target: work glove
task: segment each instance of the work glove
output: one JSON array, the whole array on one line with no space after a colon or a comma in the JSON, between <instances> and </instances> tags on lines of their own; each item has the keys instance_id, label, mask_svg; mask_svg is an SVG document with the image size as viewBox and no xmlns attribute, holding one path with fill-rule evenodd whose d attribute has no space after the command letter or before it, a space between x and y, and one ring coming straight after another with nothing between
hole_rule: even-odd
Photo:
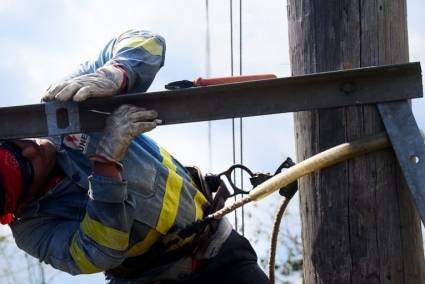
<instances>
[{"instance_id":1,"label":"work glove","mask_svg":"<svg viewBox=\"0 0 425 284\"><path fill-rule=\"evenodd\" d=\"M77 102L81 102L89 98L113 96L119 93L125 84L126 78L126 72L120 66L109 64L98 69L93 73L79 76L53 85L48 88L42 99L44 101L58 100L59 101L66 101L73 100Z\"/></svg>"},{"instance_id":2,"label":"work glove","mask_svg":"<svg viewBox=\"0 0 425 284\"><path fill-rule=\"evenodd\" d=\"M146 110L133 105L122 105L117 109L107 118L103 136L98 144L95 155L89 158L92 160L102 162L108 161L110 162L114 162L118 165L122 165L120 163L124 158L131 142L134 138L142 133L147 132L155 128L161 121L157 119L158 115L156 111L152 110Z\"/></svg>"}]
</instances>

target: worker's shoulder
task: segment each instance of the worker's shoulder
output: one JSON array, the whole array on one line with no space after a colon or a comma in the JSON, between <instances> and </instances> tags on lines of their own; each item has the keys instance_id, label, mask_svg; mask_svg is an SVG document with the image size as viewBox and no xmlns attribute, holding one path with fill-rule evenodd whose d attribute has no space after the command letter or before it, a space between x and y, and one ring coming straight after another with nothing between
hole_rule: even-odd
<instances>
[{"instance_id":1,"label":"worker's shoulder","mask_svg":"<svg viewBox=\"0 0 425 284\"><path fill-rule=\"evenodd\" d=\"M140 29L130 29L120 34L117 38L118 41L125 40L123 39L137 37L142 38L146 38L144 39L150 38L154 38L158 40L162 43L165 44L165 40L164 37L163 37L157 33L152 31Z\"/></svg>"}]
</instances>

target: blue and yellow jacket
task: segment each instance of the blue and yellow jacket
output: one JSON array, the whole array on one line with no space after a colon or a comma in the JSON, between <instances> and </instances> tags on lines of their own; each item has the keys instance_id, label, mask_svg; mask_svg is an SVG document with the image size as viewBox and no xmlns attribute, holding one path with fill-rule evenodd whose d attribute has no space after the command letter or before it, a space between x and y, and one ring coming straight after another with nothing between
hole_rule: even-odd
<instances>
[{"instance_id":1,"label":"blue and yellow jacket","mask_svg":"<svg viewBox=\"0 0 425 284\"><path fill-rule=\"evenodd\" d=\"M41 198L27 206L24 212L15 217L10 226L17 244L23 250L58 269L74 274L84 274L104 271L118 266L126 257L143 255L163 236L172 231L203 217L204 210L208 203L203 195L195 186L185 168L165 150L145 135L141 135L133 141L123 162L123 182L91 174L91 165L87 157L94 152L101 133L87 135L83 134L64 137L61 142L57 154L57 164L65 174L65 178ZM73 76L90 73L111 60L123 66L128 72L128 91L146 91L164 61L165 45L163 38L146 31L129 31L109 42L95 62L85 62Z\"/></svg>"}]
</instances>

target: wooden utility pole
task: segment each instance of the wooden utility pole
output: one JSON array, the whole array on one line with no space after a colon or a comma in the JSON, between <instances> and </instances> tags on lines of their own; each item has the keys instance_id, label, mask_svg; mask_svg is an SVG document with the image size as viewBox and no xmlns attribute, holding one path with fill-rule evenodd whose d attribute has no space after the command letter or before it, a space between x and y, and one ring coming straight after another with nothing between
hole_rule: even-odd
<instances>
[{"instance_id":1,"label":"wooden utility pole","mask_svg":"<svg viewBox=\"0 0 425 284\"><path fill-rule=\"evenodd\" d=\"M306 283L425 283L425 270L420 221L392 150L388 150L352 160L303 178L300 183L300 205L304 254L304 274ZM352 68L409 62L408 47L406 5L406 0L288 0L289 37L292 73L296 75ZM298 160L302 160L335 145L384 130L380 117L374 105L300 112L295 114L295 129Z\"/></svg>"}]
</instances>

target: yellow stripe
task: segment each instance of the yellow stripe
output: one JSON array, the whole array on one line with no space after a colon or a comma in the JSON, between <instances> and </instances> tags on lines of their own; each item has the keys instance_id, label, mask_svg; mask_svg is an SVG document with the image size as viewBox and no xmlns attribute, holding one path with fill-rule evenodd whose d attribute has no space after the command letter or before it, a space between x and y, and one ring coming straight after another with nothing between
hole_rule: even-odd
<instances>
[{"instance_id":1,"label":"yellow stripe","mask_svg":"<svg viewBox=\"0 0 425 284\"><path fill-rule=\"evenodd\" d=\"M114 55L119 51L122 49L127 48L137 48L141 47L151 54L154 55L158 56L162 56L163 52L163 47L157 39L153 37L149 38L146 38L138 36L139 37L132 37L123 39L118 42L114 48Z\"/></svg>"},{"instance_id":2,"label":"yellow stripe","mask_svg":"<svg viewBox=\"0 0 425 284\"><path fill-rule=\"evenodd\" d=\"M162 208L157 225L156 229L161 233L166 234L173 224L176 218L178 208L180 201L180 196L182 187L183 179L173 171L169 170L166 186L166 191L163 200Z\"/></svg>"},{"instance_id":3,"label":"yellow stripe","mask_svg":"<svg viewBox=\"0 0 425 284\"><path fill-rule=\"evenodd\" d=\"M123 251L127 249L129 244L129 233L117 230L113 228L108 227L97 221L91 218L86 214L80 226L83 233L99 244L105 247L116 250Z\"/></svg>"},{"instance_id":4,"label":"yellow stripe","mask_svg":"<svg viewBox=\"0 0 425 284\"><path fill-rule=\"evenodd\" d=\"M175 172L176 172L176 167L173 162L172 159L171 155L163 148L161 147L159 147L160 153L162 155L163 159L162 163L169 169Z\"/></svg>"},{"instance_id":5,"label":"yellow stripe","mask_svg":"<svg viewBox=\"0 0 425 284\"><path fill-rule=\"evenodd\" d=\"M161 148L160 147L160 152L163 157L163 163L168 169L168 174L166 184L166 189L164 194L162 207L161 211L156 228L160 233L165 234L167 233L174 223L177 214L183 182L183 178L176 173L176 166L173 164L172 159L168 152Z\"/></svg>"},{"instance_id":6,"label":"yellow stripe","mask_svg":"<svg viewBox=\"0 0 425 284\"><path fill-rule=\"evenodd\" d=\"M207 200L201 192L197 191L194 198L195 208L195 220L199 220L203 218L203 207Z\"/></svg>"},{"instance_id":7,"label":"yellow stripe","mask_svg":"<svg viewBox=\"0 0 425 284\"><path fill-rule=\"evenodd\" d=\"M148 251L153 244L160 238L161 234L155 230L150 230L146 236L143 240L135 244L128 252L128 256L131 257L141 255Z\"/></svg>"},{"instance_id":8,"label":"yellow stripe","mask_svg":"<svg viewBox=\"0 0 425 284\"><path fill-rule=\"evenodd\" d=\"M104 270L102 269L97 267L90 262L87 258L84 252L78 245L76 241L76 235L74 235L74 236L71 243L70 250L70 254L74 261L77 265L81 272L86 274L95 273L102 271Z\"/></svg>"}]
</instances>

